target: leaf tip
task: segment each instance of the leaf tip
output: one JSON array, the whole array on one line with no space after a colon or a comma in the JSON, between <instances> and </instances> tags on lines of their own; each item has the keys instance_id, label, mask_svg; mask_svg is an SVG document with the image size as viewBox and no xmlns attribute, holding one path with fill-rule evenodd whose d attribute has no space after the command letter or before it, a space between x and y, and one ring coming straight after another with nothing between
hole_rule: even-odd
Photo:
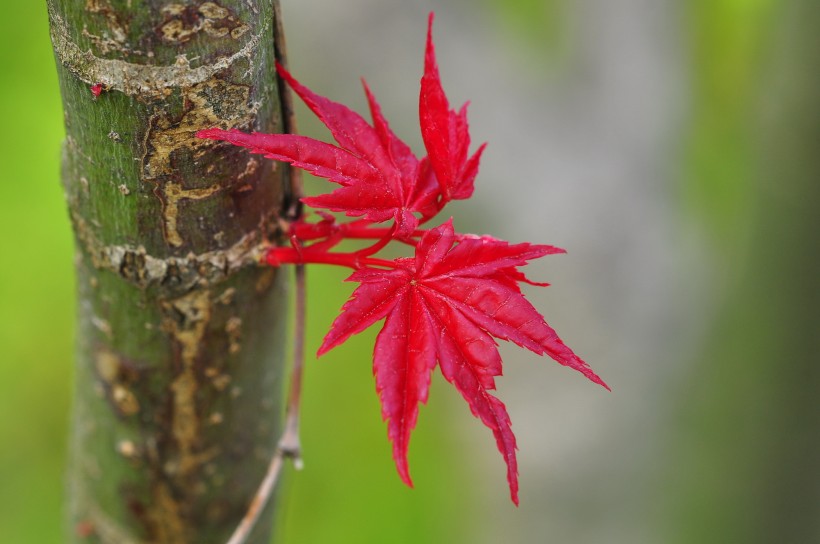
<instances>
[{"instance_id":1,"label":"leaf tip","mask_svg":"<svg viewBox=\"0 0 820 544\"><path fill-rule=\"evenodd\" d=\"M409 466L406 455L398 455L398 453L394 451L394 457L396 465L397 470L400 477L404 484L411 488L415 488L413 482L409 472Z\"/></svg>"},{"instance_id":2,"label":"leaf tip","mask_svg":"<svg viewBox=\"0 0 820 544\"><path fill-rule=\"evenodd\" d=\"M433 25L435 16L434 12L431 11L428 17L428 25L426 41L425 60L425 76L432 76L438 79L438 68L435 53L435 48L433 40ZM436 75L432 75L434 71Z\"/></svg>"},{"instance_id":3,"label":"leaf tip","mask_svg":"<svg viewBox=\"0 0 820 544\"><path fill-rule=\"evenodd\" d=\"M582 360L583 367L579 369L589 380L601 386L610 392L612 391L610 387L584 362Z\"/></svg>"},{"instance_id":4,"label":"leaf tip","mask_svg":"<svg viewBox=\"0 0 820 544\"><path fill-rule=\"evenodd\" d=\"M331 350L345 341L348 337L339 337L335 328L333 325L326 335L316 353L317 358L327 353Z\"/></svg>"}]
</instances>

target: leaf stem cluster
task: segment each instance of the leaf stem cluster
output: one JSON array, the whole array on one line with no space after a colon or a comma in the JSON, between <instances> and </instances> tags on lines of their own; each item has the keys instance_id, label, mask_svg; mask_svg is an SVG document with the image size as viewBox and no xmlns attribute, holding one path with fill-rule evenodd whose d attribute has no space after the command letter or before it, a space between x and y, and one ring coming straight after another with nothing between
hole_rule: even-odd
<instances>
[{"instance_id":1,"label":"leaf stem cluster","mask_svg":"<svg viewBox=\"0 0 820 544\"><path fill-rule=\"evenodd\" d=\"M286 264L304 265L309 264L320 264L340 266L356 270L366 267L396 268L396 261L372 257L387 246L393 239L417 248L419 238L429 231L422 229L416 229L408 236L401 239L394 238L397 228L396 224L388 228L371 227L372 223L366 220L359 220L346 223L336 223L333 217L322 213L323 219L317 223L307 223L301 219L291 225L289 238L290 246L272 247L266 251L265 260L268 265L277 267ZM345 240L376 240L373 244L359 250L350 252L335 252L331 250Z\"/></svg>"}]
</instances>

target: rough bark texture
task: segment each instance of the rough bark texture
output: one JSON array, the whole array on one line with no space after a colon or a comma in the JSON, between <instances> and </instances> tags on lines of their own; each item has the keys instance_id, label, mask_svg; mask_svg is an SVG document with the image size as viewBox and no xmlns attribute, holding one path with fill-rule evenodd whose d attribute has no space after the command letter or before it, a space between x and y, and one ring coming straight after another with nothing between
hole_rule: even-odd
<instances>
[{"instance_id":1,"label":"rough bark texture","mask_svg":"<svg viewBox=\"0 0 820 544\"><path fill-rule=\"evenodd\" d=\"M263 474L279 434L280 391L283 380L283 288L274 271L257 266L261 249L276 234L277 212L281 210L287 171L238 149L196 139L195 130L215 126L275 132L282 129L282 114L274 68L276 24L272 0L47 0L50 23L65 112L64 187L76 235L79 302L76 391L69 487L71 517L66 542L193 544L224 543L243 514ZM250 542L268 542L271 516L267 515ZM96 99L89 88L99 83L102 92Z\"/></svg>"}]
</instances>

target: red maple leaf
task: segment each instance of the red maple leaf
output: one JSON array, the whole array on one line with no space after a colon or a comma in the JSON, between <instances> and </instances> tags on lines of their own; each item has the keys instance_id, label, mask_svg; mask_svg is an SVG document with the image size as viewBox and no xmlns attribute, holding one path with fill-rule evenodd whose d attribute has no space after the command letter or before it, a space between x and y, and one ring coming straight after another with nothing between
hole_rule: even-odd
<instances>
[{"instance_id":1,"label":"red maple leaf","mask_svg":"<svg viewBox=\"0 0 820 544\"><path fill-rule=\"evenodd\" d=\"M393 454L400 476L411 486L407 458L410 435L416 423L419 403L426 403L432 369L438 364L445 378L457 388L469 405L472 413L491 429L507 465L512 500L518 504L516 445L504 404L488 392L495 388L494 377L502 374L502 362L493 337L511 341L538 354L547 354L560 363L580 371L591 380L606 387L601 379L563 343L537 310L524 298L517 283L524 280L517 268L533 259L563 251L547 245L513 244L487 237L458 237L450 221L424 234L418 244L414 258L397 259L393 270L367 267L355 271L347 280L360 283L334 322L319 351L320 355L382 319L386 321L377 338L374 353L374 371L384 419L388 421L388 435L393 444Z\"/></svg>"},{"instance_id":2,"label":"red maple leaf","mask_svg":"<svg viewBox=\"0 0 820 544\"><path fill-rule=\"evenodd\" d=\"M431 34L433 18L430 14L424 75L422 79L419 110L422 134L429 156L418 160L409 147L393 133L369 87L363 82L373 121L372 126L361 116L344 105L318 95L300 83L279 64L278 71L305 103L327 127L339 146L335 146L307 137L291 134L244 133L237 130L207 129L197 133L198 137L225 141L248 148L269 158L284 161L343 186L331 193L301 199L306 205L344 213L349 216L362 217L370 222L396 221L395 237L406 238L423 222L437 214L449 200L469 198L473 191L473 184L483 146L468 160L467 155L470 142L466 114L466 103L459 113L451 112L440 81Z\"/></svg>"},{"instance_id":3,"label":"red maple leaf","mask_svg":"<svg viewBox=\"0 0 820 544\"><path fill-rule=\"evenodd\" d=\"M467 118L467 102L457 112L450 109L449 103L442 87L432 38L433 12L429 16L425 60L425 68L421 83L419 111L422 136L431 163L445 200L469 198L473 194L474 183L481 155L487 143L481 145L474 155L467 159L470 142Z\"/></svg>"},{"instance_id":4,"label":"red maple leaf","mask_svg":"<svg viewBox=\"0 0 820 544\"><path fill-rule=\"evenodd\" d=\"M451 200L471 197L484 144L471 157L466 104L457 111L451 109L440 80L432 37L433 14L429 19L419 110L422 137L429 156L420 159L392 132L368 86L364 84L373 124L343 105L311 92L279 65L279 73L329 129L338 146L294 134L260 134L214 128L198 132L199 137L226 141L321 176L342 186L329 194L301 199L308 206L341 212L361 219L342 223L321 210L319 222L310 223L301 218L287 225L292 247L272 247L265 253L267 264L328 264L354 268L348 281L359 283L324 339L319 356L383 319L384 324L376 339L373 361L377 387L400 478L411 486L407 456L411 432L416 424L420 403L426 403L432 371L438 366L446 380L454 385L466 400L473 414L491 429L507 465L507 476L513 501L518 504L516 442L504 404L490 393L503 367L495 339L510 341L580 372L594 382L609 388L561 339L523 295L519 284L548 285L531 281L518 269L531 260L564 251L551 246L525 243L513 244L490 237L455 233L451 220L429 231L418 227L434 216ZM415 257L384 260L374 256L394 238L414 247ZM344 240L377 240L372 245L351 253L333 250ZM390 228L375 228L374 223L393 220Z\"/></svg>"}]
</instances>

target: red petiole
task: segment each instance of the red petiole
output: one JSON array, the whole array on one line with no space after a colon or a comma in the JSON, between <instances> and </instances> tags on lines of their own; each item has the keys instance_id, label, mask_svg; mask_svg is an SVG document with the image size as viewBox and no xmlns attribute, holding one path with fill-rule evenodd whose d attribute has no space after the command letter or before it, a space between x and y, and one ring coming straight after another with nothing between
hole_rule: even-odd
<instances>
[{"instance_id":1,"label":"red petiole","mask_svg":"<svg viewBox=\"0 0 820 544\"><path fill-rule=\"evenodd\" d=\"M374 266L396 268L395 262L370 257L377 253L394 240L416 247L417 241L412 238L421 238L428 230L416 229L408 240L393 238L397 228L395 222L390 228L371 228L372 223L366 220L359 220L340 224L332 223L326 219L322 222L316 223L297 222L290 226L290 247L277 247L269 249L264 258L269 265L278 266L285 264L329 264L357 269L367 266ZM330 250L346 239L367 240L377 240L375 244L353 252L330 253ZM316 241L308 246L304 243L312 240Z\"/></svg>"},{"instance_id":2,"label":"red petiole","mask_svg":"<svg viewBox=\"0 0 820 544\"><path fill-rule=\"evenodd\" d=\"M265 257L267 263L272 266L280 266L284 264L324 264L348 267L354 269L358 269L368 266L396 268L396 261L375 258L360 254L356 252L346 253L331 253L324 250L315 250L311 247L305 247L298 250L292 247L275 247L268 250Z\"/></svg>"}]
</instances>

